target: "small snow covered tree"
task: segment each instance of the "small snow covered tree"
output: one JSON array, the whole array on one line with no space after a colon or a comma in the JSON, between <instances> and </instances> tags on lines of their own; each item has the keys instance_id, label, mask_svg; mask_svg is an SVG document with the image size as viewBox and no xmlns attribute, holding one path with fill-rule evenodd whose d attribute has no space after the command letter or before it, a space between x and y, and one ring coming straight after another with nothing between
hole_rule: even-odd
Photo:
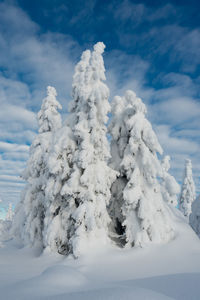
<instances>
[{"instance_id":1,"label":"small snow covered tree","mask_svg":"<svg viewBox=\"0 0 200 300\"><path fill-rule=\"evenodd\" d=\"M12 221L13 219L14 211L13 213L12 204L13 203L9 203L9 206L6 214L6 218L4 218L8 221Z\"/></svg>"},{"instance_id":2,"label":"small snow covered tree","mask_svg":"<svg viewBox=\"0 0 200 300\"><path fill-rule=\"evenodd\" d=\"M196 196L195 191L195 187L192 174L192 164L190 159L186 159L185 164L185 168L183 177L183 181L181 190L180 199L180 207L179 207L184 216L186 216L188 219L191 212L191 210L192 202L195 200Z\"/></svg>"},{"instance_id":3,"label":"small snow covered tree","mask_svg":"<svg viewBox=\"0 0 200 300\"><path fill-rule=\"evenodd\" d=\"M192 211L189 217L189 223L193 229L199 237L200 239L200 196L196 198L196 199L192 204Z\"/></svg>"},{"instance_id":4,"label":"small snow covered tree","mask_svg":"<svg viewBox=\"0 0 200 300\"><path fill-rule=\"evenodd\" d=\"M162 161L162 175L161 190L163 197L163 198L167 203L171 203L175 208L178 204L178 201L177 196L180 192L180 187L173 176L168 173L168 171L170 168L170 158L169 156L165 156Z\"/></svg>"},{"instance_id":5,"label":"small snow covered tree","mask_svg":"<svg viewBox=\"0 0 200 300\"><path fill-rule=\"evenodd\" d=\"M22 194L22 198L16 210L14 221L14 228L13 226L14 233L20 237L25 245L33 245L43 247L43 238L42 234L44 222L45 210L45 191L46 181L47 163L52 136L57 129L61 127L61 117L57 110L62 108L56 98L56 92L55 88L48 86L47 89L47 96L43 101L41 108L38 114L39 133L34 140L30 148L30 156L25 170L22 177L28 182Z\"/></svg>"},{"instance_id":6,"label":"small snow covered tree","mask_svg":"<svg viewBox=\"0 0 200 300\"><path fill-rule=\"evenodd\" d=\"M100 42L95 45L92 53L88 50L83 53L81 60L76 66L73 81L73 89L72 93L73 99L70 109L72 115L71 120L71 126L77 147L73 159L73 170L68 180L62 189L61 194L68 198L70 217L69 216L70 224L68 228L68 252L77 257L86 251L90 245L97 243L101 244L108 241L108 228L110 220L107 210L111 195L110 191L111 185L116 177L116 172L108 166L108 160L110 157L109 145L106 137L107 129L105 124L108 118L107 114L110 110L110 106L108 101L109 91L107 87L103 82L105 79L105 73L104 64L102 56L105 46Z\"/></svg>"},{"instance_id":7,"label":"small snow covered tree","mask_svg":"<svg viewBox=\"0 0 200 300\"><path fill-rule=\"evenodd\" d=\"M57 252L61 254L67 254L68 250L68 242L67 235L69 219L70 208L70 204L65 196L65 194L61 195L61 191L63 186L67 181L71 173L72 165L73 154L75 150L75 143L73 139L72 134L70 127L66 123L62 128L58 129L53 138L49 153L47 164L48 173L45 191L45 214L43 235L44 239L44 247L49 249L53 252Z\"/></svg>"},{"instance_id":8,"label":"small snow covered tree","mask_svg":"<svg viewBox=\"0 0 200 300\"><path fill-rule=\"evenodd\" d=\"M160 189L160 185L157 177L162 175L162 168L156 153L162 153L162 149L153 130L151 125L145 117L146 109L140 98L136 97L135 93L131 91L127 91L124 98L115 97L113 103L113 119L110 125L110 130L112 137L112 165L120 172L120 176L117 180L113 187L113 200L117 203L120 197L120 203L114 204L112 214L121 224L121 228L125 230L126 246L142 246L147 243L152 242L160 243L169 241L174 235L173 227L168 212L167 204L163 200ZM119 191L120 187L123 190Z\"/></svg>"}]
</instances>

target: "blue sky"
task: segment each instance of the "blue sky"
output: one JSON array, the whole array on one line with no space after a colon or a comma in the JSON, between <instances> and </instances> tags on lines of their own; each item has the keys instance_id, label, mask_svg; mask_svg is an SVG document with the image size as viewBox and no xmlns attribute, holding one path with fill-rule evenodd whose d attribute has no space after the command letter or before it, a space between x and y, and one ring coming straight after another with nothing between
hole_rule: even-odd
<instances>
[{"instance_id":1,"label":"blue sky","mask_svg":"<svg viewBox=\"0 0 200 300\"><path fill-rule=\"evenodd\" d=\"M107 84L111 91L111 100L115 94L122 95L126 89L133 89L143 100L148 108L148 117L152 123L165 153L171 155L171 172L180 183L184 166L184 159L188 157L192 159L194 177L198 193L200 189L199 183L200 179L200 50L200 20L199 15L200 5L199 1L140 1L120 0L112 1L43 0L27 1L0 1L0 102L1 106L0 115L0 191L1 207L6 209L10 201L15 205L19 200L19 195L24 183L19 176L25 166L28 155L29 146L35 135L37 128L35 113L39 110L47 85L53 85L58 91L58 100L62 103L63 109L62 114L65 119L67 108L67 104L70 99L72 77L75 64L78 60L82 51L99 41L103 41L106 45L106 51L104 55L107 79Z\"/></svg>"}]
</instances>

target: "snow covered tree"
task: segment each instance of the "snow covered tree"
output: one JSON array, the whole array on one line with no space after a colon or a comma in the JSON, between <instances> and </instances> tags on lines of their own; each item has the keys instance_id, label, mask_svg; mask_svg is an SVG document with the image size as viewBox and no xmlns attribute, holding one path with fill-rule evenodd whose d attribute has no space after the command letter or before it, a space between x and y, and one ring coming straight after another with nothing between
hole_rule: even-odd
<instances>
[{"instance_id":1,"label":"snow covered tree","mask_svg":"<svg viewBox=\"0 0 200 300\"><path fill-rule=\"evenodd\" d=\"M180 187L173 176L168 173L168 171L170 168L170 156L165 156L162 161L162 169L163 173L162 175L161 190L163 197L163 198L167 203L171 203L175 208L178 205L178 201L177 196L180 192Z\"/></svg>"},{"instance_id":2,"label":"snow covered tree","mask_svg":"<svg viewBox=\"0 0 200 300\"><path fill-rule=\"evenodd\" d=\"M41 108L38 114L39 133L34 140L30 148L30 154L26 169L23 174L23 178L28 182L22 194L22 198L16 210L13 229L16 237L17 234L21 238L25 245L33 245L43 247L43 238L42 234L44 222L45 210L45 191L46 181L47 163L52 136L56 130L61 127L61 117L57 110L62 108L56 98L57 94L55 88L48 86L47 89L47 96L43 101Z\"/></svg>"},{"instance_id":3,"label":"snow covered tree","mask_svg":"<svg viewBox=\"0 0 200 300\"><path fill-rule=\"evenodd\" d=\"M142 246L147 243L152 242L159 243L168 241L173 238L174 234L172 223L169 216L167 204L163 200L158 179L156 178L162 176L162 167L157 157L157 152L161 154L162 149L153 130L151 125L145 117L146 113L146 108L140 98L136 97L135 93L131 91L127 91L124 98L115 97L113 102L112 109L113 118L110 127L110 132L112 136L112 165L120 172L120 176L112 187L113 193L113 202L115 202L111 209L113 217L118 219L116 223L121 223L121 229L124 229L125 233L126 246ZM120 187L123 190L119 191Z\"/></svg>"},{"instance_id":4,"label":"snow covered tree","mask_svg":"<svg viewBox=\"0 0 200 300\"><path fill-rule=\"evenodd\" d=\"M192 211L189 217L189 223L193 229L199 237L200 239L200 196L195 199L195 200L192 204Z\"/></svg>"},{"instance_id":5,"label":"snow covered tree","mask_svg":"<svg viewBox=\"0 0 200 300\"><path fill-rule=\"evenodd\" d=\"M47 164L48 173L45 191L45 214L43 235L44 239L44 247L49 249L54 252L57 252L63 254L67 254L68 250L68 242L67 235L69 219L70 205L65 197L65 194L61 195L61 190L63 186L67 181L71 173L72 166L72 162L73 154L75 150L75 143L73 139L72 134L70 127L66 124L55 133L52 142L49 153Z\"/></svg>"},{"instance_id":6,"label":"snow covered tree","mask_svg":"<svg viewBox=\"0 0 200 300\"><path fill-rule=\"evenodd\" d=\"M195 200L196 196L195 191L195 187L192 174L192 164L190 159L186 159L185 164L185 168L183 177L183 181L181 190L180 199L180 207L179 207L184 216L186 216L188 219L191 212L191 210L192 202Z\"/></svg>"},{"instance_id":7,"label":"snow covered tree","mask_svg":"<svg viewBox=\"0 0 200 300\"><path fill-rule=\"evenodd\" d=\"M12 221L13 219L14 211L13 213L12 204L13 203L9 203L9 206L6 214L6 218L4 218L8 221Z\"/></svg>"},{"instance_id":8,"label":"snow covered tree","mask_svg":"<svg viewBox=\"0 0 200 300\"><path fill-rule=\"evenodd\" d=\"M120 175L116 179L112 185L111 190L112 191L111 200L109 208L109 213L112 219L115 228L118 234L123 234L124 230L122 225L124 220L122 213L122 207L124 199L123 198L123 191L127 183L127 179L126 175L121 168L121 164L125 149L129 138L127 134L126 128L124 125L124 112L126 108L126 102L124 97L115 96L112 103L112 118L111 122L109 126L109 131L112 137L111 146L111 158L110 163L111 167L117 171Z\"/></svg>"},{"instance_id":9,"label":"snow covered tree","mask_svg":"<svg viewBox=\"0 0 200 300\"><path fill-rule=\"evenodd\" d=\"M88 50L83 53L80 61L75 68L75 73L73 79L73 89L72 94L73 100L70 107L71 115L71 126L77 147L73 157L73 170L69 179L63 187L61 193L68 201L70 217L69 217L70 223L68 229L68 253L72 253L76 258L86 251L88 247L97 243L100 245L108 241L108 228L110 220L107 210L111 195L110 191L111 185L116 177L116 172L108 166L108 160L110 157L109 145L106 137L107 129L105 124L108 119L107 114L110 110L110 106L108 101L109 93L108 87L104 83L105 79L105 73L104 64L102 56L105 46L100 42L95 45L92 53Z\"/></svg>"}]
</instances>

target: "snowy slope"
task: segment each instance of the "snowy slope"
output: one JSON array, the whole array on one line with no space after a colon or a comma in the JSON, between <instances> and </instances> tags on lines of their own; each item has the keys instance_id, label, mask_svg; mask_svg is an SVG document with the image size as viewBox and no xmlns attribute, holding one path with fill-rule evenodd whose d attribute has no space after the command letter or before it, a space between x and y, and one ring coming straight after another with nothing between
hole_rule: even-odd
<instances>
[{"instance_id":1,"label":"snowy slope","mask_svg":"<svg viewBox=\"0 0 200 300\"><path fill-rule=\"evenodd\" d=\"M176 217L173 217L174 225L177 232L176 238L171 242L165 245L153 245L147 248L140 248L128 250L120 249L113 246L102 250L98 250L93 253L88 252L88 255L79 259L75 260L71 257L67 257L45 253L41 256L37 256L37 252L29 249L20 249L16 242L10 241L5 243L5 247L0 249L0 298L8 300L11 299L68 299L72 300L83 299L104 299L138 299L154 300L161 299L176 299L185 300L200 299L200 242L198 238L192 230L186 223L180 213L176 209Z\"/></svg>"}]
</instances>

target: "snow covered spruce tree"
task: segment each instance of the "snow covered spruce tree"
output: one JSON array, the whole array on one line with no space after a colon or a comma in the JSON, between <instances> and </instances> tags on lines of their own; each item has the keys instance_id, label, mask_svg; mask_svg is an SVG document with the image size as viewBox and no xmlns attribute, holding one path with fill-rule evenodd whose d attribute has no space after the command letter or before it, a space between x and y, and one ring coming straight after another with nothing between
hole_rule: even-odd
<instances>
[{"instance_id":1,"label":"snow covered spruce tree","mask_svg":"<svg viewBox=\"0 0 200 300\"><path fill-rule=\"evenodd\" d=\"M25 170L22 177L28 182L22 194L22 198L16 210L14 221L14 234L20 237L25 245L31 245L43 247L43 238L42 233L44 224L45 208L45 190L46 182L47 162L52 136L57 129L61 127L61 117L57 110L62 108L56 98L56 92L55 88L48 86L47 89L47 96L43 101L41 108L37 116L38 117L39 133L34 140L30 148L30 156Z\"/></svg>"},{"instance_id":2,"label":"snow covered spruce tree","mask_svg":"<svg viewBox=\"0 0 200 300\"><path fill-rule=\"evenodd\" d=\"M121 222L121 230L123 228L127 247L136 246L142 246L147 243L152 242L159 243L166 242L173 238L174 234L172 223L169 216L167 204L163 200L160 189L160 185L156 177L162 177L162 167L157 157L156 153L162 153L162 149L152 128L151 125L145 117L146 109L140 98L136 97L135 93L131 91L127 91L124 98L115 96L112 107L113 118L110 126L110 130L112 137L112 166L121 173L113 187L113 201L119 202L119 194L121 198L120 203L113 205L114 209L111 210L115 218L118 218L117 224Z\"/></svg>"},{"instance_id":3,"label":"snow covered spruce tree","mask_svg":"<svg viewBox=\"0 0 200 300\"><path fill-rule=\"evenodd\" d=\"M163 198L166 202L172 204L175 208L178 204L178 195L180 192L180 187L173 176L168 173L168 171L170 168L170 156L165 156L162 161L162 175L161 190L163 197Z\"/></svg>"},{"instance_id":4,"label":"snow covered spruce tree","mask_svg":"<svg viewBox=\"0 0 200 300\"><path fill-rule=\"evenodd\" d=\"M195 199L196 198L194 181L193 182L192 168L192 164L190 159L186 159L185 164L185 168L183 177L183 181L181 190L180 199L180 207L179 207L184 216L186 216L188 219L191 212L191 209L192 203Z\"/></svg>"},{"instance_id":5,"label":"snow covered spruce tree","mask_svg":"<svg viewBox=\"0 0 200 300\"><path fill-rule=\"evenodd\" d=\"M110 110L110 106L108 101L109 91L107 87L103 82L105 79L105 73L104 64L102 56L105 46L100 42L95 45L92 53L88 50L83 53L80 61L75 68L75 73L73 79L73 90L72 92L73 100L70 107L71 115L71 126L77 147L73 159L73 170L68 180L62 189L61 194L68 198L70 218L69 216L68 239L68 253L72 253L76 258L83 253L92 245L98 244L101 245L108 241L108 228L110 220L107 210L111 195L110 188L116 177L116 172L108 166L108 160L110 157L109 145L106 137L107 131L105 124L108 118L107 114Z\"/></svg>"},{"instance_id":6,"label":"snow covered spruce tree","mask_svg":"<svg viewBox=\"0 0 200 300\"><path fill-rule=\"evenodd\" d=\"M192 204L192 211L189 217L189 223L193 229L199 237L200 239L200 196L195 199L195 200Z\"/></svg>"},{"instance_id":7,"label":"snow covered spruce tree","mask_svg":"<svg viewBox=\"0 0 200 300\"><path fill-rule=\"evenodd\" d=\"M47 162L48 176L46 184L45 193L45 214L43 235L44 241L44 247L49 249L53 252L57 252L63 254L67 254L68 250L68 242L67 235L69 219L70 207L71 203L68 203L67 198L65 194L61 195L61 190L63 186L67 181L71 173L72 166L73 154L75 150L75 143L73 139L71 130L69 126L66 124L56 131L53 137L52 143L50 149Z\"/></svg>"},{"instance_id":8,"label":"snow covered spruce tree","mask_svg":"<svg viewBox=\"0 0 200 300\"><path fill-rule=\"evenodd\" d=\"M13 219L14 213L12 207L12 203L9 203L9 206L6 214L6 218L4 218L8 221L12 221Z\"/></svg>"}]
</instances>

